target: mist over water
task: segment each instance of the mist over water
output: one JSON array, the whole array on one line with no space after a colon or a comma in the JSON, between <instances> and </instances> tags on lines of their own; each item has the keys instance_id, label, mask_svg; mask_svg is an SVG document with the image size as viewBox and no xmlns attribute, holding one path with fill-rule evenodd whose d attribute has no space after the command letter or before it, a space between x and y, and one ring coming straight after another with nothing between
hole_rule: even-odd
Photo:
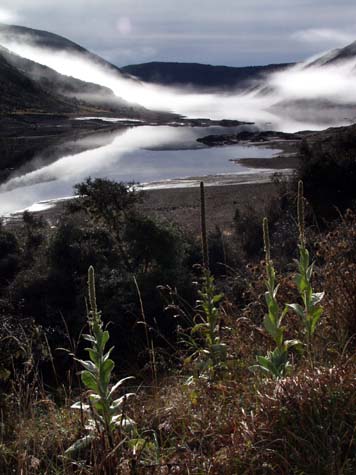
<instances>
[{"instance_id":1,"label":"mist over water","mask_svg":"<svg viewBox=\"0 0 356 475\"><path fill-rule=\"evenodd\" d=\"M233 119L255 122L262 127L290 132L308 129L321 129L331 125L346 125L354 121L355 115L349 106L356 104L356 59L328 66L315 63L315 58L281 72L267 76L264 85L242 93L205 93L197 91L155 85L128 78L113 70L95 62L88 57L69 51L54 51L27 43L5 40L0 42L11 51L21 56L49 67L62 74L108 87L118 96L127 101L141 105L149 109L174 112L189 117L201 117L215 119ZM309 101L314 100L313 108L309 107L305 110L305 104L298 104L298 101Z\"/></svg>"},{"instance_id":2,"label":"mist over water","mask_svg":"<svg viewBox=\"0 0 356 475\"><path fill-rule=\"evenodd\" d=\"M289 132L310 129L322 129L332 125L347 125L356 120L356 59L330 65L325 65L313 58L303 63L266 77L263 85L244 92L216 93L205 93L186 88L181 89L150 84L126 77L112 68L96 63L89 57L69 51L55 51L36 46L28 42L5 41L0 38L0 43L16 54L51 68L61 74L110 88L119 97L129 102L141 105L149 109L173 112L192 118L231 119L253 122L261 129L278 130ZM196 138L215 133L224 133L222 128L184 128L141 126L118 132L109 139L93 135L81 144L84 151L77 153L65 153L51 162L40 154L33 160L14 173L7 182L0 186L0 213L4 214L28 207L35 202L72 195L74 184L90 176L145 183L189 177L199 177L209 175L247 173L253 171L232 163L231 159L271 157L275 151L252 147L234 146L210 149L197 145ZM234 133L231 127L225 133Z\"/></svg>"}]
</instances>

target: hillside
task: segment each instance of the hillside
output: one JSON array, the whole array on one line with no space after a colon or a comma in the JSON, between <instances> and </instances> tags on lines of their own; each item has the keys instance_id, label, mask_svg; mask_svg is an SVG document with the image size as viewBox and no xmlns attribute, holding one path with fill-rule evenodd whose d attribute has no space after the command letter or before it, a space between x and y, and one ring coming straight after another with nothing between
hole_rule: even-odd
<instances>
[{"instance_id":1,"label":"hillside","mask_svg":"<svg viewBox=\"0 0 356 475\"><path fill-rule=\"evenodd\" d=\"M61 36L45 31L18 26L0 24L0 78L3 94L0 104L0 113L23 113L71 114L95 116L113 115L119 117L136 118L151 121L164 121L178 117L165 112L149 110L138 104L130 103L115 95L111 89L61 74L48 67L22 57L9 51L5 46L13 43L48 48L57 51L73 53L98 64L113 72L121 77L125 75L115 66L77 44Z\"/></svg>"},{"instance_id":2,"label":"hillside","mask_svg":"<svg viewBox=\"0 0 356 475\"><path fill-rule=\"evenodd\" d=\"M9 62L5 55L3 54L4 50L0 47L0 86L1 92L0 113L38 113L42 112L53 113L72 113L78 111L78 107L74 104L49 92L44 90L41 86L31 79Z\"/></svg>"},{"instance_id":3,"label":"hillside","mask_svg":"<svg viewBox=\"0 0 356 475\"><path fill-rule=\"evenodd\" d=\"M50 32L21 26L1 24L0 22L0 43L3 43L15 41L16 43L31 44L40 47L49 48L56 51L65 51L78 54L96 62L96 63L109 68L117 72L121 72L119 68L108 62L99 56L91 52L74 42L64 37Z\"/></svg>"},{"instance_id":4,"label":"hillside","mask_svg":"<svg viewBox=\"0 0 356 475\"><path fill-rule=\"evenodd\" d=\"M62 75L47 67L19 56L0 46L0 83L2 94L0 105L0 114L68 114L101 116L112 115L117 117L136 118L147 120L164 120L173 116L167 113L156 111L150 111L139 105L130 103L118 97L108 88L93 83L85 82L75 78Z\"/></svg>"},{"instance_id":5,"label":"hillside","mask_svg":"<svg viewBox=\"0 0 356 475\"><path fill-rule=\"evenodd\" d=\"M329 65L336 64L343 61L351 60L356 58L356 41L342 48L335 49L328 52L322 55L309 64L309 66L324 65Z\"/></svg>"},{"instance_id":6,"label":"hillside","mask_svg":"<svg viewBox=\"0 0 356 475\"><path fill-rule=\"evenodd\" d=\"M202 88L230 88L245 89L260 84L267 74L280 71L292 65L293 64L274 64L263 66L233 67L221 66L217 66L195 63L161 62L151 62L148 63L124 66L121 70L138 78L143 81L166 85L179 86L190 86Z\"/></svg>"},{"instance_id":7,"label":"hillside","mask_svg":"<svg viewBox=\"0 0 356 475\"><path fill-rule=\"evenodd\" d=\"M9 102L9 111L14 111L10 104L22 97L31 89L30 82L35 90L34 102L30 108L35 111L44 110L49 113L54 112L73 113L98 113L102 114L113 113L132 117L149 112L139 105L133 105L114 95L110 89L96 84L82 81L75 78L62 75L47 67L11 53L0 45L0 53L2 64L7 64L6 70L12 69L13 78L4 75L4 86L7 91L6 81L10 81L8 93L5 93L5 101ZM24 90L19 89L19 80L14 80L15 76L22 79L26 86ZM46 96L47 100L44 104L42 96ZM18 108L15 103L12 107ZM3 100L0 107L4 105Z\"/></svg>"}]
</instances>

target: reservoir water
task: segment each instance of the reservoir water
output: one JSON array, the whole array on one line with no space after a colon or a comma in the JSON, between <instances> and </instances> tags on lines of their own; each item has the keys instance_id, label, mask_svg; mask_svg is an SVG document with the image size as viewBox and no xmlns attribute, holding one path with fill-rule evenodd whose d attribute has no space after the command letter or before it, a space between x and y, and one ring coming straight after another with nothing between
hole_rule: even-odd
<instances>
[{"instance_id":1,"label":"reservoir water","mask_svg":"<svg viewBox=\"0 0 356 475\"><path fill-rule=\"evenodd\" d=\"M83 137L62 142L51 149L40 150L31 160L21 167L13 171L7 181L0 186L0 214L5 215L31 207L35 203L73 195L73 185L90 176L94 178L98 177L127 182L134 182L156 187L193 185L195 177L223 175L247 174L255 171L231 161L240 158L270 158L278 151L254 146L245 146L237 145L221 147L207 147L197 143L196 138L212 134L233 133L240 128L204 127L139 126L119 129L103 133L93 133Z\"/></svg>"}]
</instances>

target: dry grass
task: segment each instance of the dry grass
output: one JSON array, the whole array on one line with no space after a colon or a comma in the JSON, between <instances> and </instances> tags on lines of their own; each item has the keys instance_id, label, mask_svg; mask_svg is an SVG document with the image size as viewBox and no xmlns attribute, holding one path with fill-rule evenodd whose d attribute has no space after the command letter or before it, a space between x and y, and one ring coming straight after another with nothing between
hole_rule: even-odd
<instances>
[{"instance_id":1,"label":"dry grass","mask_svg":"<svg viewBox=\"0 0 356 475\"><path fill-rule=\"evenodd\" d=\"M18 387L18 392L5 402L5 425L0 432L0 474L43 475L131 475L165 475L174 474L209 475L269 474L279 475L352 475L356 469L356 361L355 355L356 279L356 217L349 212L333 232L315 240L318 260L315 277L315 287L325 290L325 311L313 343L314 360L312 365L302 352L292 354L292 375L278 379L266 379L251 370L257 354L265 354L273 343L261 325L265 311L264 296L264 262L248 268L244 274L243 302L236 305L228 297L220 308L222 323L221 337L228 347L227 370L214 379L195 378L187 385L188 375L183 365L159 380L159 386L138 387L137 396L127 409L127 414L137 422L137 431L126 439L116 434L114 451L106 452L99 440L80 456L82 465L74 464L64 458L65 450L84 433L82 417L69 409L70 401L55 402L43 391L39 380L34 384ZM284 303L296 301L297 294L293 279L296 271L291 267L289 273L277 276L280 283L279 300ZM290 312L284 321L287 338L303 338L301 322ZM26 377L33 378L35 373L31 371Z\"/></svg>"}]
</instances>

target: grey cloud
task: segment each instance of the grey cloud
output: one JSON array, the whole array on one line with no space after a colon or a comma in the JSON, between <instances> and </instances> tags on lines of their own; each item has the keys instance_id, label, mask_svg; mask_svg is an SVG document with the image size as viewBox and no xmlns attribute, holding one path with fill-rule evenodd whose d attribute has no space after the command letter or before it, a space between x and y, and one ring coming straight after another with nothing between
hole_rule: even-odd
<instances>
[{"instance_id":1,"label":"grey cloud","mask_svg":"<svg viewBox=\"0 0 356 475\"><path fill-rule=\"evenodd\" d=\"M291 61L303 59L323 49L339 46L343 37L352 39L355 28L351 19L356 17L356 5L353 0L342 0L338 2L327 0L219 0L182 0L178 2L171 0L65 0L59 2L50 0L1 0L0 19L2 10L12 12L20 24L31 27L53 31L77 42L119 65L152 60L196 61L220 64L241 65Z\"/></svg>"}]
</instances>

